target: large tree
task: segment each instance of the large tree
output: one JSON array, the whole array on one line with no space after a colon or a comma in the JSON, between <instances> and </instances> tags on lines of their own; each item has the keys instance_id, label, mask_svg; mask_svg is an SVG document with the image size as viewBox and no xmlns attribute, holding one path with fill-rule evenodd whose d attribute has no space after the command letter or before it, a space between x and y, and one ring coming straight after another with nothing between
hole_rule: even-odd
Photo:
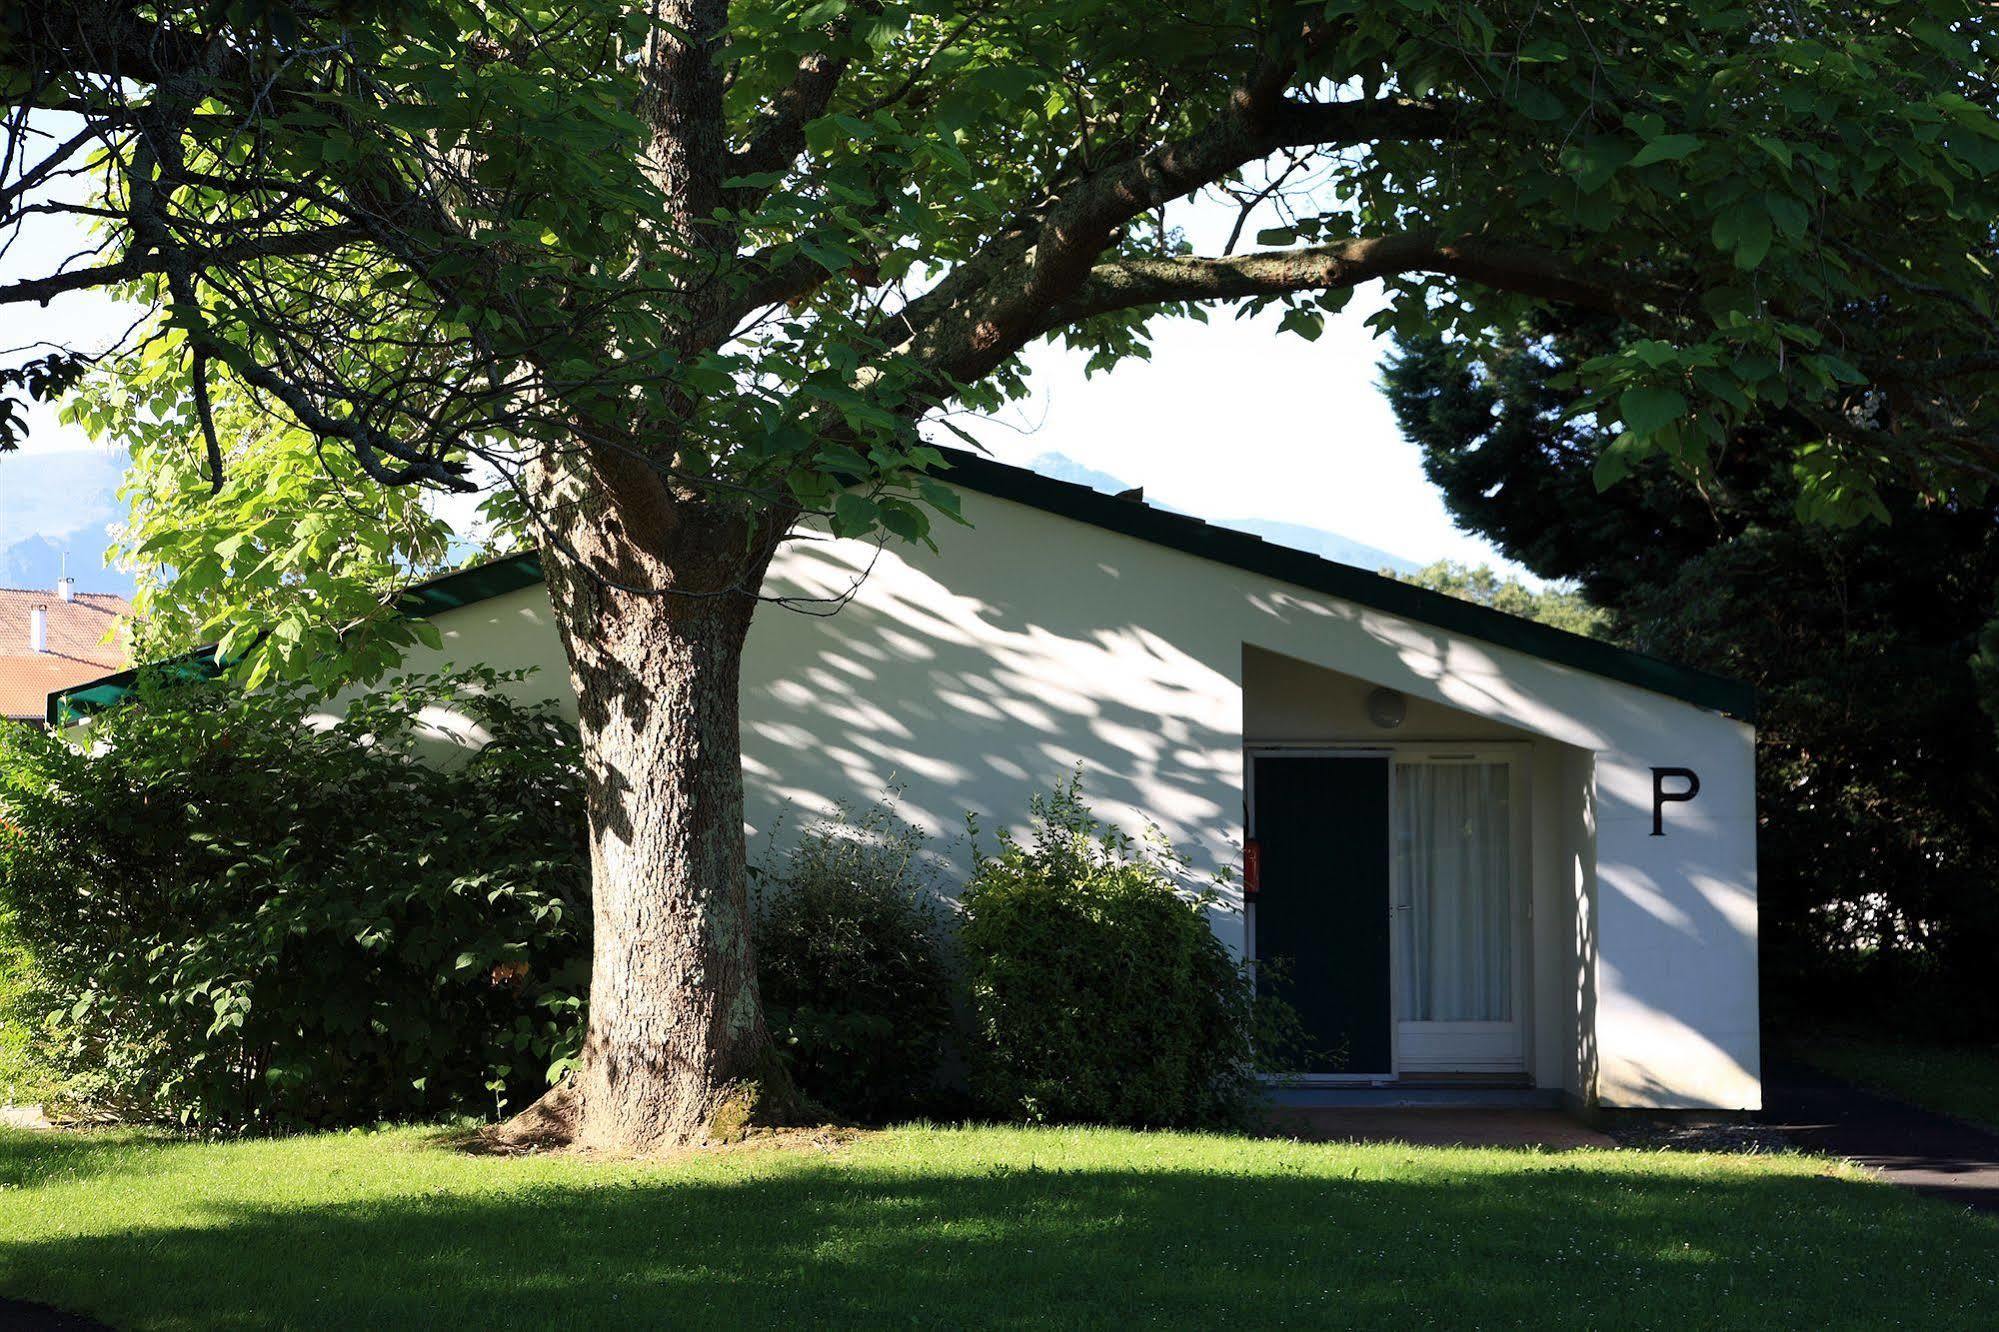
<instances>
[{"instance_id":1,"label":"large tree","mask_svg":"<svg viewBox=\"0 0 1999 1332\"><path fill-rule=\"evenodd\" d=\"M597 921L590 1027L578 1075L544 1102L533 1122L590 1144L638 1148L702 1139L786 1103L759 1009L746 930L737 699L739 655L773 550L803 523L915 541L956 505L917 424L1019 392L1022 348L1061 337L1106 365L1142 347L1151 321L1217 304L1286 306L1285 327L1311 337L1357 282L1384 280L1393 324L1475 337L1550 304L1616 315L1622 334L1572 385L1573 403L1621 426L1602 473L1655 453L1699 476L1715 446L1774 402L1809 416L1820 433L1800 456L1812 502L1837 515L1867 507L1874 474L1988 466L1993 170L1999 162L1985 9L1968 3L1609 4L1079 0L662 0L527 6L502 0L40 0L0 19L0 67L12 106L0 221L52 208L100 225L101 247L0 284L0 305L114 285L154 310L139 332L139 424L180 428L219 487L229 455L211 422L217 396L308 432L379 485L463 488L494 481L544 557L587 745ZM1190 254L1167 209L1205 191L1243 206L1259 248ZM60 394L85 368L70 352L39 349L14 366L29 394Z\"/></svg>"}]
</instances>

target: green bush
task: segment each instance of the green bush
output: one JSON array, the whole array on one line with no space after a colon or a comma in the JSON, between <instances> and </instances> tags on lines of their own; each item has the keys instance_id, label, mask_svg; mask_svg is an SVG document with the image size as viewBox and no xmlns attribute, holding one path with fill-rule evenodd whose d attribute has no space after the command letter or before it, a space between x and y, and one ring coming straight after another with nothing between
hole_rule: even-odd
<instances>
[{"instance_id":1,"label":"green bush","mask_svg":"<svg viewBox=\"0 0 1999 1332\"><path fill-rule=\"evenodd\" d=\"M924 1113L935 1106L944 1047L951 1030L950 983L935 889L920 857L922 834L902 823L883 802L855 821L847 813L809 825L792 846L755 868L754 937L761 993L773 1038L799 1088L826 1110L847 1119L874 1122Z\"/></svg>"},{"instance_id":2,"label":"green bush","mask_svg":"<svg viewBox=\"0 0 1999 1332\"><path fill-rule=\"evenodd\" d=\"M1184 867L1167 847L1152 852L1096 822L1073 781L1033 805L1033 835L1026 846L1004 836L998 855L979 858L965 893L959 937L973 1025L969 1064L972 1096L984 1112L999 1118L1154 1126L1195 1126L1238 1122L1257 1104L1255 1053L1259 1014L1252 979L1209 928L1207 896L1188 896L1176 884Z\"/></svg>"},{"instance_id":3,"label":"green bush","mask_svg":"<svg viewBox=\"0 0 1999 1332\"><path fill-rule=\"evenodd\" d=\"M587 979L589 900L574 732L549 713L509 703L496 687L515 677L476 672L398 681L367 694L336 723L301 724L328 700L301 687L245 692L226 685L141 683L137 699L98 718L84 750L52 734L11 727L0 739L0 901L52 1001L63 1066L115 1111L211 1129L315 1126L500 1110L535 1096L575 1042ZM449 708L477 722L491 743L459 754L418 720L429 707Z\"/></svg>"},{"instance_id":4,"label":"green bush","mask_svg":"<svg viewBox=\"0 0 1999 1332\"><path fill-rule=\"evenodd\" d=\"M43 1031L49 1005L46 987L26 948L19 939L10 916L0 910L0 1104L35 1104L60 1098L65 1081L48 1050Z\"/></svg>"}]
</instances>

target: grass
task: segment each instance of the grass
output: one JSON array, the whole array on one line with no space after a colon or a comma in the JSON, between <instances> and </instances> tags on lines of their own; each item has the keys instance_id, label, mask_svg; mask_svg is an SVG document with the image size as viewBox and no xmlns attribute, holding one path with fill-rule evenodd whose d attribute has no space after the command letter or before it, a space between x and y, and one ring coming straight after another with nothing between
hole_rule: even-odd
<instances>
[{"instance_id":1,"label":"grass","mask_svg":"<svg viewBox=\"0 0 1999 1332\"><path fill-rule=\"evenodd\" d=\"M1855 1036L1827 1036L1799 1043L1792 1052L1800 1059L1851 1083L1999 1131L1999 1049L1988 1047L1939 1046Z\"/></svg>"},{"instance_id":2,"label":"grass","mask_svg":"<svg viewBox=\"0 0 1999 1332\"><path fill-rule=\"evenodd\" d=\"M1812 1159L1597 1151L1565 1153L1331 1145L1105 1131L908 1128L865 1136L833 1150L768 1148L650 1163L467 1156L434 1131L402 1130L206 1145L127 1134L0 1134L0 1292L82 1310L125 1328L839 1325L1110 1326L1192 1324L1991 1326L1999 1317L1999 1226Z\"/></svg>"}]
</instances>

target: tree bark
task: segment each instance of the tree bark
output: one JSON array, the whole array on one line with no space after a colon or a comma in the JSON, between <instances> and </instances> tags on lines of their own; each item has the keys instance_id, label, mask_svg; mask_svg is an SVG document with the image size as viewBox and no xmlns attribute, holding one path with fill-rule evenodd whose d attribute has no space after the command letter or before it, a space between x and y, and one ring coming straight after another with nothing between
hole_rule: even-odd
<instances>
[{"instance_id":1,"label":"tree bark","mask_svg":"<svg viewBox=\"0 0 1999 1332\"><path fill-rule=\"evenodd\" d=\"M578 1067L565 1082L498 1132L513 1146L567 1145L632 1153L733 1141L754 1126L786 1122L797 1099L767 1032L757 988L749 921L738 705L741 655L756 600L740 587L683 594L620 590L562 552L544 551L557 622L569 656L585 757L594 908L593 966L587 1031ZM752 560L751 592L760 580L764 561Z\"/></svg>"}]
</instances>

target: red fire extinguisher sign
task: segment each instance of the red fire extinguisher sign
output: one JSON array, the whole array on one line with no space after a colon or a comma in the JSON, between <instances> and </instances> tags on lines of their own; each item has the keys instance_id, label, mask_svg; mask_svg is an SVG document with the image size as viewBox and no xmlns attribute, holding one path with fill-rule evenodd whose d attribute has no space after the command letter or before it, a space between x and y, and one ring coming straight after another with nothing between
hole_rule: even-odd
<instances>
[{"instance_id":1,"label":"red fire extinguisher sign","mask_svg":"<svg viewBox=\"0 0 1999 1332\"><path fill-rule=\"evenodd\" d=\"M1244 847L1243 871L1244 899L1254 899L1260 891L1261 845L1256 839L1248 839Z\"/></svg>"}]
</instances>

